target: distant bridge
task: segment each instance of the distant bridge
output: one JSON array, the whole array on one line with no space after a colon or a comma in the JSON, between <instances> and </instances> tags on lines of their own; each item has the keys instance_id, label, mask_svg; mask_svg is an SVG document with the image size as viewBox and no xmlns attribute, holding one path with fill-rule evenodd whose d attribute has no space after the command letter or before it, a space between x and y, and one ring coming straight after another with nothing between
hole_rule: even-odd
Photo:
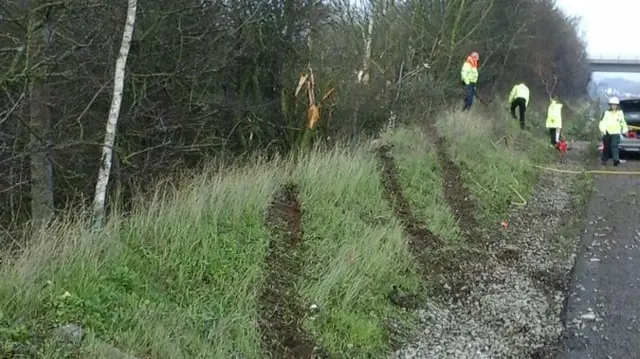
<instances>
[{"instance_id":1,"label":"distant bridge","mask_svg":"<svg viewBox=\"0 0 640 359\"><path fill-rule=\"evenodd\" d=\"M609 72L632 73L640 73L640 57L634 58L603 58L605 57L595 58L588 58L590 69L593 72Z\"/></svg>"}]
</instances>

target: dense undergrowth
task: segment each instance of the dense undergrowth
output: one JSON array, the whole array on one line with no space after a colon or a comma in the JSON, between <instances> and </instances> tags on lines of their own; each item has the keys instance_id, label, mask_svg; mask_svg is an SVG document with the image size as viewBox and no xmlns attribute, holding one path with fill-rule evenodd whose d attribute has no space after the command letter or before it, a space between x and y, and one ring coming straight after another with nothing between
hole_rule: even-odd
<instances>
[{"instance_id":1,"label":"dense undergrowth","mask_svg":"<svg viewBox=\"0 0 640 359\"><path fill-rule=\"evenodd\" d=\"M103 233L93 233L76 220L57 223L17 256L5 256L0 275L0 357L26 356L53 357L107 357L106 351L114 347L141 358L265 358L265 350L287 357L308 357L301 344L312 342L315 349L342 358L383 357L410 329L413 317L393 299L395 287L409 293L424 293L424 261L417 259L404 218L400 218L389 203L389 196L403 195L415 216L439 241L423 253L434 264L438 256L453 256L464 248L477 247L497 229L513 204L529 196L538 174L527 162L547 162L555 156L539 127L541 116L532 115L534 128L524 132L504 112L479 109L471 114L447 113L436 119L437 132L446 138L446 153L460 171L457 175L473 206L479 239L462 230L465 218L457 213L446 192L442 159L430 128L421 120L383 135L378 142L390 145L403 193L385 194L379 161L371 146L341 146L268 162L259 160L238 168L213 168L207 173L178 181L177 189L162 189L125 216L114 216ZM54 335L55 327L74 323L82 327L86 337L78 344ZM262 337L263 328L272 328L273 335Z\"/></svg>"}]
</instances>

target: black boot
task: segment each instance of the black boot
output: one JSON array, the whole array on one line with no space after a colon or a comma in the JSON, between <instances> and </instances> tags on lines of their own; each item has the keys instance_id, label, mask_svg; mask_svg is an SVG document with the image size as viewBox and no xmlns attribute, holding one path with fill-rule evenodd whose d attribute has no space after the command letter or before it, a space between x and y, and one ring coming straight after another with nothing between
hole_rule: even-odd
<instances>
[{"instance_id":1,"label":"black boot","mask_svg":"<svg viewBox=\"0 0 640 359\"><path fill-rule=\"evenodd\" d=\"M614 160L613 165L617 167L620 163L620 161L618 160Z\"/></svg>"}]
</instances>

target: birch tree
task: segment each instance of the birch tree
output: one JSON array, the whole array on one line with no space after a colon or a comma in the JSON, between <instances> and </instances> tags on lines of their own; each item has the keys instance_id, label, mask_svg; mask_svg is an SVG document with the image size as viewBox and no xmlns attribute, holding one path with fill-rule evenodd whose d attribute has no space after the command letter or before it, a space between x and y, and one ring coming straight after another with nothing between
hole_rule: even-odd
<instances>
[{"instance_id":1,"label":"birch tree","mask_svg":"<svg viewBox=\"0 0 640 359\"><path fill-rule=\"evenodd\" d=\"M373 34L375 25L376 17L376 11L377 9L376 2L372 1L370 5L370 10L368 15L368 19L367 30L363 31L364 47L363 61L363 65L362 69L358 72L358 82L368 84L370 79L370 71L371 61L373 50L372 46L373 44Z\"/></svg>"},{"instance_id":2,"label":"birch tree","mask_svg":"<svg viewBox=\"0 0 640 359\"><path fill-rule=\"evenodd\" d=\"M127 14L122 39L121 45L115 67L113 96L107 122L104 141L102 149L101 164L98 175L95 192L93 214L96 227L100 227L104 224L105 210L105 201L110 172L112 163L113 147L115 141L116 129L122 101L127 57L129 53L136 18L137 0L128 0Z\"/></svg>"}]
</instances>

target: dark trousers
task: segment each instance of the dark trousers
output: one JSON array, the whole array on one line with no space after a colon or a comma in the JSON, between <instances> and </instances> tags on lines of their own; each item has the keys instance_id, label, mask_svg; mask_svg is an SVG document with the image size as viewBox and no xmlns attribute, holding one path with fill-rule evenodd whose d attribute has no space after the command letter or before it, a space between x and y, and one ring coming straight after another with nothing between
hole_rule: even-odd
<instances>
[{"instance_id":1,"label":"dark trousers","mask_svg":"<svg viewBox=\"0 0 640 359\"><path fill-rule=\"evenodd\" d=\"M475 84L468 84L470 85L465 85L464 92L465 92L464 97L464 106L463 111L467 111L470 110L471 106L472 106L475 94Z\"/></svg>"},{"instance_id":2,"label":"dark trousers","mask_svg":"<svg viewBox=\"0 0 640 359\"><path fill-rule=\"evenodd\" d=\"M519 117L520 125L521 129L524 129L525 125L526 102L524 98L517 98L512 101L510 109L513 118L516 119L516 115L515 111L517 107L519 111Z\"/></svg>"},{"instance_id":3,"label":"dark trousers","mask_svg":"<svg viewBox=\"0 0 640 359\"><path fill-rule=\"evenodd\" d=\"M620 134L605 134L602 139L603 143L603 148L601 160L604 165L609 159L613 159L614 165L618 165L620 161L619 160L619 150Z\"/></svg>"},{"instance_id":4,"label":"dark trousers","mask_svg":"<svg viewBox=\"0 0 640 359\"><path fill-rule=\"evenodd\" d=\"M557 134L560 130L561 129L553 128L549 128L549 132L551 143L552 145L556 145L558 143L557 138L558 137Z\"/></svg>"}]
</instances>

